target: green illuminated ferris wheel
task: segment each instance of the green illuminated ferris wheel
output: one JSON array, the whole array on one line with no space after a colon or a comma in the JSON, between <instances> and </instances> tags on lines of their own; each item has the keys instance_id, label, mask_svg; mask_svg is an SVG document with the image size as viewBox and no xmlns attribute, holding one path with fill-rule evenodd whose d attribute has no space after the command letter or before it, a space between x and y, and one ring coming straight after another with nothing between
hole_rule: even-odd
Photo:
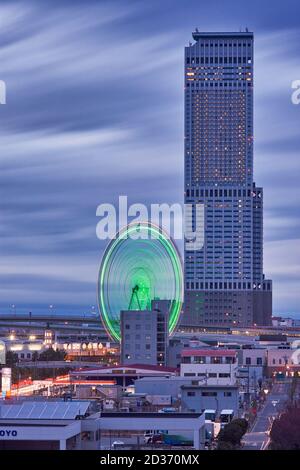
<instances>
[{"instance_id":1,"label":"green illuminated ferris wheel","mask_svg":"<svg viewBox=\"0 0 300 470\"><path fill-rule=\"evenodd\" d=\"M173 332L179 319L183 298L183 278L181 258L174 243L162 229L148 222L139 222L128 225L117 233L115 238L109 244L103 256L99 272L98 287L98 298L101 320L109 336L116 341L120 341L120 310L151 310L151 301L156 299L165 300L170 300L169 321L169 335Z\"/></svg>"}]
</instances>

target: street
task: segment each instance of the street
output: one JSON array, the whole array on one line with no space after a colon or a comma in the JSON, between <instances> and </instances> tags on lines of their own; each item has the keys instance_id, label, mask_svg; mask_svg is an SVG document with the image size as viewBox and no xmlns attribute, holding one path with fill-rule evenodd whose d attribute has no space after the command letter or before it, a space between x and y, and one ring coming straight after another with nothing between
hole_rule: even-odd
<instances>
[{"instance_id":1,"label":"street","mask_svg":"<svg viewBox=\"0 0 300 470\"><path fill-rule=\"evenodd\" d=\"M253 427L252 426L251 432L246 433L243 439L243 450L267 450L269 443L269 433L274 417L283 410L288 397L288 393L290 385L290 382L284 382L282 383L275 383L271 392L267 397L264 406L259 412Z\"/></svg>"}]
</instances>

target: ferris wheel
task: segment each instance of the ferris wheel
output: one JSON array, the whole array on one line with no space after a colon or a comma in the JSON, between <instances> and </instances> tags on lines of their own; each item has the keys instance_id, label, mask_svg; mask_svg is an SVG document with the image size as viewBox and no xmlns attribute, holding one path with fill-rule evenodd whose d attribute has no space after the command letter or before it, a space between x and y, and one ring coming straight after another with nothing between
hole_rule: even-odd
<instances>
[{"instance_id":1,"label":"ferris wheel","mask_svg":"<svg viewBox=\"0 0 300 470\"><path fill-rule=\"evenodd\" d=\"M149 222L137 222L128 225L119 231L114 239L110 242L105 251L101 263L98 281L98 302L102 322L109 336L115 341L120 342L120 311L125 310L151 310L151 300L169 300L169 334L171 335L175 328L179 319L183 300L183 276L181 259L178 251L173 241L162 229Z\"/></svg>"}]
</instances>

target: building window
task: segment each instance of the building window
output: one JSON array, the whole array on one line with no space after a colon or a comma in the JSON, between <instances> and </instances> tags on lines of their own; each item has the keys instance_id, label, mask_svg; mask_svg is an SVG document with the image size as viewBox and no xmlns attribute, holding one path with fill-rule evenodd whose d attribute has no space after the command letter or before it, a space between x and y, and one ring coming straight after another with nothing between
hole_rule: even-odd
<instances>
[{"instance_id":1,"label":"building window","mask_svg":"<svg viewBox=\"0 0 300 470\"><path fill-rule=\"evenodd\" d=\"M251 365L251 357L246 357L246 365Z\"/></svg>"},{"instance_id":2,"label":"building window","mask_svg":"<svg viewBox=\"0 0 300 470\"><path fill-rule=\"evenodd\" d=\"M128 324L126 324L125 327L126 330L129 330L130 329L130 325Z\"/></svg>"},{"instance_id":3,"label":"building window","mask_svg":"<svg viewBox=\"0 0 300 470\"><path fill-rule=\"evenodd\" d=\"M226 391L224 393L224 397L231 397L232 396L232 392Z\"/></svg>"},{"instance_id":4,"label":"building window","mask_svg":"<svg viewBox=\"0 0 300 470\"><path fill-rule=\"evenodd\" d=\"M217 396L217 392L210 392L206 391L208 392L202 392L201 395L205 397L215 397Z\"/></svg>"},{"instance_id":5,"label":"building window","mask_svg":"<svg viewBox=\"0 0 300 470\"><path fill-rule=\"evenodd\" d=\"M195 392L191 391L189 391L188 393L187 391L187 396L192 397L196 396L195 395Z\"/></svg>"},{"instance_id":6,"label":"building window","mask_svg":"<svg viewBox=\"0 0 300 470\"><path fill-rule=\"evenodd\" d=\"M262 365L263 362L261 357L258 357L257 360L257 365Z\"/></svg>"},{"instance_id":7,"label":"building window","mask_svg":"<svg viewBox=\"0 0 300 470\"><path fill-rule=\"evenodd\" d=\"M203 356L195 356L194 359L194 363L200 364L204 364L205 362L205 357Z\"/></svg>"},{"instance_id":8,"label":"building window","mask_svg":"<svg viewBox=\"0 0 300 470\"><path fill-rule=\"evenodd\" d=\"M150 350L151 349L151 345L150 344L146 344L146 350Z\"/></svg>"},{"instance_id":9,"label":"building window","mask_svg":"<svg viewBox=\"0 0 300 470\"><path fill-rule=\"evenodd\" d=\"M211 363L216 364L221 364L222 362L222 358L220 357L212 357L211 359Z\"/></svg>"}]
</instances>

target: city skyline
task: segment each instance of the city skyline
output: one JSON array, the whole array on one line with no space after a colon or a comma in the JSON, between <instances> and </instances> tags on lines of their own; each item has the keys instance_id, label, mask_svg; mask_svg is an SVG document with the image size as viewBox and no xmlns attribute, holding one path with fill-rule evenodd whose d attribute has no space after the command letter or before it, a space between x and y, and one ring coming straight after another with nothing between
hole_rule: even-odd
<instances>
[{"instance_id":1,"label":"city skyline","mask_svg":"<svg viewBox=\"0 0 300 470\"><path fill-rule=\"evenodd\" d=\"M299 241L297 237L299 222L297 171L299 167L297 156L300 107L291 103L291 82L300 78L296 6L289 2L295 14L282 12L276 3L271 16L259 2L248 5L247 18L236 2L229 2L236 7L233 17L222 5L219 12L212 6L192 2L200 17L180 6L170 18L167 13L170 1L162 5L154 0L149 6L127 3L90 2L91 8L86 11L82 2L75 2L71 20L63 5L45 15L36 2L25 4L0 2L2 22L0 55L2 66L1 77L7 85L7 104L0 107L2 140L0 186L2 191L1 228L0 309L4 314L13 303L19 309L38 311L40 306L54 305L57 313L83 309L96 303L96 280L104 245L96 237L96 207L103 202L115 203L120 194L128 194L130 202L182 202L183 174L183 47L188 43L192 29L205 25L205 31L218 30L235 31L246 26L255 33L255 179L264 189L265 274L273 277L273 313L300 316L298 287L299 279ZM182 8L186 15L184 19L180 13ZM259 19L254 18L259 10Z\"/></svg>"}]
</instances>

